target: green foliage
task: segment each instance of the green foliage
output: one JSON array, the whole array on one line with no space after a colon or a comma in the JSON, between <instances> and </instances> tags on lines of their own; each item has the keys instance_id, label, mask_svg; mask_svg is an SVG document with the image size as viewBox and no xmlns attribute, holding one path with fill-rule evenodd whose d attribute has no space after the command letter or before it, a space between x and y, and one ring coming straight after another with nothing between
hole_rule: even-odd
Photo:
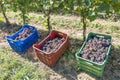
<instances>
[{"instance_id":1,"label":"green foliage","mask_svg":"<svg viewBox=\"0 0 120 80\"><path fill-rule=\"evenodd\" d=\"M99 0L75 0L74 9L77 13L79 13L83 18L83 16L87 19L91 21L94 21L92 20L96 19L97 15L97 11L95 10L99 7L97 5L99 4Z\"/></svg>"},{"instance_id":2,"label":"green foliage","mask_svg":"<svg viewBox=\"0 0 120 80\"><path fill-rule=\"evenodd\" d=\"M71 60L74 59L74 54L71 54L69 51L65 51L64 54L64 56Z\"/></svg>"},{"instance_id":3,"label":"green foliage","mask_svg":"<svg viewBox=\"0 0 120 80\"><path fill-rule=\"evenodd\" d=\"M0 21L3 21L5 19L2 17L0 17Z\"/></svg>"},{"instance_id":4,"label":"green foliage","mask_svg":"<svg viewBox=\"0 0 120 80\"><path fill-rule=\"evenodd\" d=\"M9 8L9 1L7 0L0 0L0 6L2 5L3 5L4 9L4 10L6 13L6 9ZM2 8L0 7L0 13L1 11L2 13Z\"/></svg>"},{"instance_id":5,"label":"green foliage","mask_svg":"<svg viewBox=\"0 0 120 80\"><path fill-rule=\"evenodd\" d=\"M45 14L46 12L45 16L46 14L47 16L47 11L52 10L54 10L58 8L63 1L64 0L36 0L37 8L37 9L42 10Z\"/></svg>"},{"instance_id":6,"label":"green foliage","mask_svg":"<svg viewBox=\"0 0 120 80\"><path fill-rule=\"evenodd\" d=\"M70 60L74 59L74 55L73 54L69 54L68 56L68 60L69 58Z\"/></svg>"},{"instance_id":7,"label":"green foliage","mask_svg":"<svg viewBox=\"0 0 120 80\"><path fill-rule=\"evenodd\" d=\"M14 12L18 11L22 12L19 14L20 16L23 20L23 24L26 24L29 20L28 16L28 12L29 12L33 9L34 5L34 4L35 3L30 0L12 0L11 4L10 2L11 7Z\"/></svg>"},{"instance_id":8,"label":"green foliage","mask_svg":"<svg viewBox=\"0 0 120 80\"><path fill-rule=\"evenodd\" d=\"M85 36L86 36L86 25L87 25L87 22L89 20L89 21L94 21L96 18L97 17L98 11L97 10L98 9L98 6L100 2L100 0L74 0L74 2L72 3L74 7L74 10L75 12L81 15L82 18L81 18L81 20L83 24L83 38L85 40ZM74 3L74 4L73 3Z\"/></svg>"},{"instance_id":9,"label":"green foliage","mask_svg":"<svg viewBox=\"0 0 120 80\"><path fill-rule=\"evenodd\" d=\"M51 13L59 7L63 1L64 0L36 0L36 2L37 6L36 6L38 10L42 11L44 13L44 17L47 19L43 22L45 23L46 22L45 28L48 28L49 32L51 31L52 27L50 23L50 17Z\"/></svg>"},{"instance_id":10,"label":"green foliage","mask_svg":"<svg viewBox=\"0 0 120 80\"><path fill-rule=\"evenodd\" d=\"M84 40L86 35L86 30L87 22L90 21L90 22L95 20L96 19L99 12L103 12L107 13L106 16L107 17L111 16L110 15L111 13L115 15L112 16L115 16L120 15L120 1L118 0L32 0L34 1L28 0L1 0L5 7L8 8L9 8L16 12L16 11L20 11L20 15L19 15L22 19L23 20L23 24L25 24L29 22L29 12L32 11L37 12L35 11L40 11L44 13L44 19L46 19L42 22L45 24L45 29L46 27L49 31L49 33L52 29L51 22L51 13L56 12L56 14L58 10L60 10L65 13L70 13L68 12L78 14L81 16L80 21L82 21L83 29L83 34ZM116 21L116 17L117 18L116 16L114 20ZM109 16L107 16L108 14Z\"/></svg>"},{"instance_id":11,"label":"green foliage","mask_svg":"<svg viewBox=\"0 0 120 80\"><path fill-rule=\"evenodd\" d=\"M7 25L10 25L10 23L6 15L6 8L7 6L5 5L8 5L8 1L6 0L0 0L0 13L1 11L3 15Z\"/></svg>"},{"instance_id":12,"label":"green foliage","mask_svg":"<svg viewBox=\"0 0 120 80\"><path fill-rule=\"evenodd\" d=\"M103 9L106 13L106 18L110 18L112 16L115 18L112 20L116 21L116 18L119 17L120 13L120 1L118 0L103 0L100 7L101 11L103 11Z\"/></svg>"}]
</instances>

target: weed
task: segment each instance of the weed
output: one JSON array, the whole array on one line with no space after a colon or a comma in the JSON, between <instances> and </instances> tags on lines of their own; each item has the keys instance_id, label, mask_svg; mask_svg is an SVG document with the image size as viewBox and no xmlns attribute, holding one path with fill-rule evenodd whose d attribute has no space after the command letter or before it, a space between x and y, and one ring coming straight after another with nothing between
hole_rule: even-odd
<instances>
[{"instance_id":1,"label":"weed","mask_svg":"<svg viewBox=\"0 0 120 80\"><path fill-rule=\"evenodd\" d=\"M0 48L0 53L1 51L0 58L0 67L1 65L0 70L0 80L28 80L32 79L34 80L38 80L43 77L45 78L46 73L40 70L38 70L36 66L29 62L24 61L24 62L20 60L18 60L20 59L16 57L11 55L10 53L6 53L8 52L12 52L7 50L10 50L8 49L4 49Z\"/></svg>"},{"instance_id":2,"label":"weed","mask_svg":"<svg viewBox=\"0 0 120 80\"><path fill-rule=\"evenodd\" d=\"M120 29L120 27L116 26L111 26L110 29L112 33L114 32L118 32Z\"/></svg>"}]
</instances>

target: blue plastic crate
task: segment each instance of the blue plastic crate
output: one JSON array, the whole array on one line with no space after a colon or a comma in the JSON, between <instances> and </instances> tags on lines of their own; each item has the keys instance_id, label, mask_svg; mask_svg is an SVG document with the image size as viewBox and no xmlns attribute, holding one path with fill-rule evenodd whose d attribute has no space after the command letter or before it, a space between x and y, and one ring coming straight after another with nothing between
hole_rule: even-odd
<instances>
[{"instance_id":1,"label":"blue plastic crate","mask_svg":"<svg viewBox=\"0 0 120 80\"><path fill-rule=\"evenodd\" d=\"M13 50L19 53L22 53L26 51L26 49L33 45L33 43L35 43L38 39L39 38L37 30L35 27L28 25L23 25L21 29L11 36L6 36L6 38L9 44ZM31 28L33 31L33 33L32 33L27 37L23 40L14 40L18 35L18 34L22 32L25 28Z\"/></svg>"}]
</instances>

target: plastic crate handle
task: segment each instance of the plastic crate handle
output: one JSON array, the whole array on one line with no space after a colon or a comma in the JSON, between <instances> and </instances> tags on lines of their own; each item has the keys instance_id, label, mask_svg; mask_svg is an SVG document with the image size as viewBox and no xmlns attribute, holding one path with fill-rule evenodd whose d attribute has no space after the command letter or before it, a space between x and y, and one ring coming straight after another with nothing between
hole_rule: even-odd
<instances>
[{"instance_id":1,"label":"plastic crate handle","mask_svg":"<svg viewBox=\"0 0 120 80\"><path fill-rule=\"evenodd\" d=\"M59 32L58 34L61 35L65 35L63 33Z\"/></svg>"},{"instance_id":2,"label":"plastic crate handle","mask_svg":"<svg viewBox=\"0 0 120 80\"><path fill-rule=\"evenodd\" d=\"M12 40L9 41L12 43L14 43L14 41Z\"/></svg>"},{"instance_id":3,"label":"plastic crate handle","mask_svg":"<svg viewBox=\"0 0 120 80\"><path fill-rule=\"evenodd\" d=\"M14 43L14 40L10 38L7 38L10 36L6 36L6 39L12 43Z\"/></svg>"},{"instance_id":4,"label":"plastic crate handle","mask_svg":"<svg viewBox=\"0 0 120 80\"><path fill-rule=\"evenodd\" d=\"M36 51L40 52L38 51L43 52L39 54L44 54L44 52L36 47L37 46L39 45L35 44L33 45L34 51Z\"/></svg>"},{"instance_id":5,"label":"plastic crate handle","mask_svg":"<svg viewBox=\"0 0 120 80\"><path fill-rule=\"evenodd\" d=\"M10 43L15 43L16 41L20 41L21 44L23 44L22 40L14 40L10 38L7 38L8 41L10 41Z\"/></svg>"},{"instance_id":6,"label":"plastic crate handle","mask_svg":"<svg viewBox=\"0 0 120 80\"><path fill-rule=\"evenodd\" d=\"M30 27L30 25L26 24L22 26L23 29L26 28Z\"/></svg>"},{"instance_id":7,"label":"plastic crate handle","mask_svg":"<svg viewBox=\"0 0 120 80\"><path fill-rule=\"evenodd\" d=\"M93 65L92 63L86 62L85 61L86 64Z\"/></svg>"},{"instance_id":8,"label":"plastic crate handle","mask_svg":"<svg viewBox=\"0 0 120 80\"><path fill-rule=\"evenodd\" d=\"M97 37L104 38L104 36L100 35L96 35Z\"/></svg>"}]
</instances>

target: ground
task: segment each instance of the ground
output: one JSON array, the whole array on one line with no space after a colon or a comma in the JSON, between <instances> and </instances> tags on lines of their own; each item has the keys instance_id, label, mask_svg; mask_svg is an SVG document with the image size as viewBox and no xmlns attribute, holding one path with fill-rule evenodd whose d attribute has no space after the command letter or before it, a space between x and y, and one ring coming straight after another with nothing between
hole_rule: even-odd
<instances>
[{"instance_id":1,"label":"ground","mask_svg":"<svg viewBox=\"0 0 120 80\"><path fill-rule=\"evenodd\" d=\"M93 32L107 34L111 35L112 37L112 48L110 52L109 58L106 65L103 77L101 78L95 76L78 69L76 62L75 53L79 50L83 43L82 36L82 24L80 23L80 19L78 16L64 15L52 15L51 18L51 24L53 27L53 29L58 30L67 34L68 34L70 42L70 46L69 47L60 58L59 60L54 67L49 67L37 59L35 55L34 54L32 47L31 47L23 54L18 54L11 49L8 52L12 53L10 54L17 57L15 58L19 58L23 63L25 59L25 61L30 62L35 65L38 69L36 70L41 70L47 74L44 79L42 76L41 80L120 80L120 57L119 59L120 53L120 22L113 22L108 20L98 19L93 22L86 24L88 25L87 30L87 35L90 31ZM18 13L10 12L6 13L9 14L8 16L11 23L10 27L6 25L4 21L1 21L0 24L0 46L2 46L2 48L8 50L8 48L10 48L5 38L5 36L10 35L14 33L21 28L20 25L20 19L18 16L14 16L19 14ZM30 13L30 25L32 25L36 27L39 33L40 37L37 43L38 43L44 39L47 35L47 29L45 29L44 24L43 15L41 14ZM17 26L19 27L16 27Z\"/></svg>"}]
</instances>

